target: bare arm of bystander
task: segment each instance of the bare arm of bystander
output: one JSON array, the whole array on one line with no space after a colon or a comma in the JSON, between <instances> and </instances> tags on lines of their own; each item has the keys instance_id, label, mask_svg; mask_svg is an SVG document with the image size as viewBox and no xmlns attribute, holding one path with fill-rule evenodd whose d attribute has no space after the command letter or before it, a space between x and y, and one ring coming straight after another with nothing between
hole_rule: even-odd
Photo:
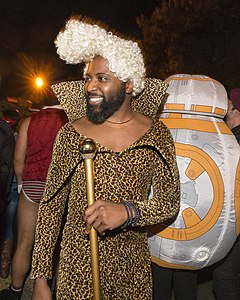
<instances>
[{"instance_id":1,"label":"bare arm of bystander","mask_svg":"<svg viewBox=\"0 0 240 300\"><path fill-rule=\"evenodd\" d=\"M27 117L22 123L18 133L15 150L14 159L14 168L18 184L19 185L23 184L22 183L22 177L23 171L25 164L26 157L27 151L27 133L30 120L30 117Z\"/></svg>"}]
</instances>

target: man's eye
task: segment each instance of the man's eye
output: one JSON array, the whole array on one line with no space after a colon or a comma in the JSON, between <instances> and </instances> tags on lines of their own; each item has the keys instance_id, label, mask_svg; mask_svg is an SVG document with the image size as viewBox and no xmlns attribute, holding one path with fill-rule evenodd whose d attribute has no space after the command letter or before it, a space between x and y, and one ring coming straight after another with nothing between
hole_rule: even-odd
<instances>
[{"instance_id":1,"label":"man's eye","mask_svg":"<svg viewBox=\"0 0 240 300\"><path fill-rule=\"evenodd\" d=\"M107 79L107 77L105 76L99 76L99 81L106 81Z\"/></svg>"}]
</instances>

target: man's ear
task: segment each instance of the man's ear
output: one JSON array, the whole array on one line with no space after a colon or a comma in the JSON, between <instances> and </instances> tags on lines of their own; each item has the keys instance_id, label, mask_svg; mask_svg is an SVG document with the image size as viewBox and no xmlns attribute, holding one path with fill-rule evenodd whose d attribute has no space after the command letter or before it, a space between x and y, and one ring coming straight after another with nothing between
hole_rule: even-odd
<instances>
[{"instance_id":1,"label":"man's ear","mask_svg":"<svg viewBox=\"0 0 240 300\"><path fill-rule=\"evenodd\" d=\"M127 94L131 94L133 90L133 83L131 81L127 81L126 86L126 92Z\"/></svg>"}]
</instances>

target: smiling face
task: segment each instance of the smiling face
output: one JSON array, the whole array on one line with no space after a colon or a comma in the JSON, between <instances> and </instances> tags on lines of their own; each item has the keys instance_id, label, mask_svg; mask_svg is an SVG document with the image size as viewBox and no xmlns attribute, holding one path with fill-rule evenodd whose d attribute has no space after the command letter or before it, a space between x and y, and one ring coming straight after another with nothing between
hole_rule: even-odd
<instances>
[{"instance_id":1,"label":"smiling face","mask_svg":"<svg viewBox=\"0 0 240 300\"><path fill-rule=\"evenodd\" d=\"M89 63L87 71L85 75L86 82L85 85L85 90L87 102L87 117L92 123L99 124L103 123L107 119L115 113L122 105L125 99L126 93L126 84L120 80L109 70L107 66L107 62L104 58L100 57L96 57L93 61Z\"/></svg>"}]
</instances>

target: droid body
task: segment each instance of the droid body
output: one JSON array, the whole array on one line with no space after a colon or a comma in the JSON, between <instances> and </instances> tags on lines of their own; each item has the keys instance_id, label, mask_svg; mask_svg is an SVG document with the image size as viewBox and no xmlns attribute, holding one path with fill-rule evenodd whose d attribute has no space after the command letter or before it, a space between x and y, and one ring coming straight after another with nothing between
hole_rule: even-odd
<instances>
[{"instance_id":1,"label":"droid body","mask_svg":"<svg viewBox=\"0 0 240 300\"><path fill-rule=\"evenodd\" d=\"M239 161L240 153L240 148L234 136L224 122L224 117L227 111L228 98L224 86L215 80L206 76L198 75L179 74L169 77L166 81L170 84L167 91L168 95L160 117L170 130L174 139L181 184L181 202L179 214L175 218L162 225L152 227L149 231L149 244L152 261L161 266L174 268L189 269L200 269L210 265L222 259L232 247L240 230L239 214L240 208L240 165Z\"/></svg>"}]
</instances>

